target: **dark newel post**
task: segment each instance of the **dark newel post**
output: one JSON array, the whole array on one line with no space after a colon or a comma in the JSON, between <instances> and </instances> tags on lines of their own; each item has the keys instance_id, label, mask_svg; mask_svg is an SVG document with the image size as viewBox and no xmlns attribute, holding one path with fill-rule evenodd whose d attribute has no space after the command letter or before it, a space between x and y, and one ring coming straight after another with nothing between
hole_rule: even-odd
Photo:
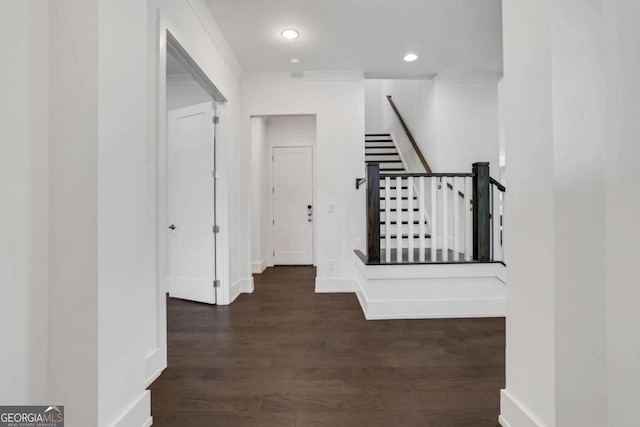
<instances>
[{"instance_id":1,"label":"dark newel post","mask_svg":"<svg viewBox=\"0 0 640 427\"><path fill-rule=\"evenodd\" d=\"M367 251L368 263L380 263L380 174L379 163L375 162L367 163Z\"/></svg>"},{"instance_id":2,"label":"dark newel post","mask_svg":"<svg viewBox=\"0 0 640 427\"><path fill-rule=\"evenodd\" d=\"M488 162L479 162L472 165L472 172L474 173L473 186L473 260L483 262L491 261L491 250L490 245L491 241L490 226L490 171Z\"/></svg>"}]
</instances>

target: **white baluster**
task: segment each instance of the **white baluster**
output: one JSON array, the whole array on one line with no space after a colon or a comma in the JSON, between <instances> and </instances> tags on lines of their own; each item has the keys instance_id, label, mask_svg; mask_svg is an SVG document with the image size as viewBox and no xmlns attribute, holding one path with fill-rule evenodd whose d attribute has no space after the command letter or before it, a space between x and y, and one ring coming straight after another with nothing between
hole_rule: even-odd
<instances>
[{"instance_id":1,"label":"white baluster","mask_svg":"<svg viewBox=\"0 0 640 427\"><path fill-rule=\"evenodd\" d=\"M419 222L419 245L420 243L419 260L421 262L425 262L426 241L425 240L426 228L425 223L426 219L425 198L425 177L419 177L419 214L418 218Z\"/></svg>"},{"instance_id":2,"label":"white baluster","mask_svg":"<svg viewBox=\"0 0 640 427\"><path fill-rule=\"evenodd\" d=\"M414 205L414 200L413 177L408 177L407 181L408 185L408 262L414 262L414 223L414 211L413 213Z\"/></svg>"},{"instance_id":3,"label":"white baluster","mask_svg":"<svg viewBox=\"0 0 640 427\"><path fill-rule=\"evenodd\" d=\"M397 262L402 262L403 259L402 254L402 178L397 176L396 181L396 206L397 212L396 219L397 241L396 239L397 256L396 258Z\"/></svg>"},{"instance_id":4,"label":"white baluster","mask_svg":"<svg viewBox=\"0 0 640 427\"><path fill-rule=\"evenodd\" d=\"M448 261L449 257L448 255L449 245L449 228L448 205L448 186L447 188L448 180L446 177L443 177L441 182L442 192L442 261Z\"/></svg>"},{"instance_id":5,"label":"white baluster","mask_svg":"<svg viewBox=\"0 0 640 427\"><path fill-rule=\"evenodd\" d=\"M431 262L437 262L438 236L438 229L437 225L438 221L437 214L437 197L438 193L437 184L438 179L435 177L430 177L431 187Z\"/></svg>"},{"instance_id":6,"label":"white baluster","mask_svg":"<svg viewBox=\"0 0 640 427\"><path fill-rule=\"evenodd\" d=\"M385 203L385 262L390 264L391 260L391 218L390 203L391 205L390 196L391 192L390 181L390 177L385 177L385 195L384 199Z\"/></svg>"},{"instance_id":7,"label":"white baluster","mask_svg":"<svg viewBox=\"0 0 640 427\"><path fill-rule=\"evenodd\" d=\"M472 257L472 241L473 237L472 218L472 206L471 202L472 188L472 178L466 177L464 179L465 183L464 200L463 209L464 207L465 223L465 261L470 261Z\"/></svg>"},{"instance_id":8,"label":"white baluster","mask_svg":"<svg viewBox=\"0 0 640 427\"><path fill-rule=\"evenodd\" d=\"M453 245L454 249L453 260L455 261L459 261L460 247L460 222L459 209L461 201L459 197L460 190L459 189L459 182L460 178L457 177L453 177L453 211L454 209L453 217Z\"/></svg>"}]
</instances>

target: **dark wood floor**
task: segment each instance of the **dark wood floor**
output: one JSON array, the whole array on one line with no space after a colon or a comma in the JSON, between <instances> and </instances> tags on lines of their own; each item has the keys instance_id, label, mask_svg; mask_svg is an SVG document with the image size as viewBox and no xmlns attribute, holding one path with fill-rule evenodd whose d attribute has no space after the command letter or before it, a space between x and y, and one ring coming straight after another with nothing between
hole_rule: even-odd
<instances>
[{"instance_id":1,"label":"dark wood floor","mask_svg":"<svg viewBox=\"0 0 640 427\"><path fill-rule=\"evenodd\" d=\"M308 267L277 267L255 277L255 293L242 296L230 306L212 306L171 299L168 305L168 368L151 387L154 426L191 427L205 426L264 427L441 426L496 427L499 408L499 389L504 388L504 319L461 319L366 321L354 294L314 294L315 269Z\"/></svg>"}]
</instances>

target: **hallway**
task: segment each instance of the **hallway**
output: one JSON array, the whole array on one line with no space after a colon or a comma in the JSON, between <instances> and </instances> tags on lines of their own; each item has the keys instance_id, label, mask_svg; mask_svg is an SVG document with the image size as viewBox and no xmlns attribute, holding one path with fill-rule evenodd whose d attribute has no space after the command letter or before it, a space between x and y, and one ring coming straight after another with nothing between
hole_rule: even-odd
<instances>
[{"instance_id":1,"label":"hallway","mask_svg":"<svg viewBox=\"0 0 640 427\"><path fill-rule=\"evenodd\" d=\"M255 293L241 295L232 306L213 306L172 299L168 300L168 367L151 388L154 426L304 427L381 426L443 426L496 427L499 410L499 390L504 387L504 319L457 319L366 321L354 294L314 294L315 269L308 267L275 267L255 276Z\"/></svg>"}]
</instances>

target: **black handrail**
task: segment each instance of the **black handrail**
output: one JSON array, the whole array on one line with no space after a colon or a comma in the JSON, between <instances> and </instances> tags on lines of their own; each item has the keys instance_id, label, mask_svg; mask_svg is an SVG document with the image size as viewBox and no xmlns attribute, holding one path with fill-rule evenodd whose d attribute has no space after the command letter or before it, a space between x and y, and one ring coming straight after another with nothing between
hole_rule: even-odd
<instances>
[{"instance_id":1,"label":"black handrail","mask_svg":"<svg viewBox=\"0 0 640 427\"><path fill-rule=\"evenodd\" d=\"M392 100L391 96L387 94L387 98L391 106L398 118L404 130L416 153L424 168L427 173L432 173L432 170L427 162L420 149L418 145L401 115L399 111Z\"/></svg>"},{"instance_id":2,"label":"black handrail","mask_svg":"<svg viewBox=\"0 0 640 427\"><path fill-rule=\"evenodd\" d=\"M388 174L384 173L380 175L382 179L387 177L392 178L396 178L401 177L399 178L416 177L469 177L473 178L475 175L472 173L408 173ZM384 172L382 169L380 173Z\"/></svg>"},{"instance_id":3,"label":"black handrail","mask_svg":"<svg viewBox=\"0 0 640 427\"><path fill-rule=\"evenodd\" d=\"M494 178L490 177L490 180L491 184L495 185L497 189L501 191L502 192L506 192L506 187L505 187L500 183L496 180Z\"/></svg>"},{"instance_id":4,"label":"black handrail","mask_svg":"<svg viewBox=\"0 0 640 427\"><path fill-rule=\"evenodd\" d=\"M364 178L356 178L356 185L355 183L356 189L359 189L362 184L366 183L367 180L365 176Z\"/></svg>"}]
</instances>

